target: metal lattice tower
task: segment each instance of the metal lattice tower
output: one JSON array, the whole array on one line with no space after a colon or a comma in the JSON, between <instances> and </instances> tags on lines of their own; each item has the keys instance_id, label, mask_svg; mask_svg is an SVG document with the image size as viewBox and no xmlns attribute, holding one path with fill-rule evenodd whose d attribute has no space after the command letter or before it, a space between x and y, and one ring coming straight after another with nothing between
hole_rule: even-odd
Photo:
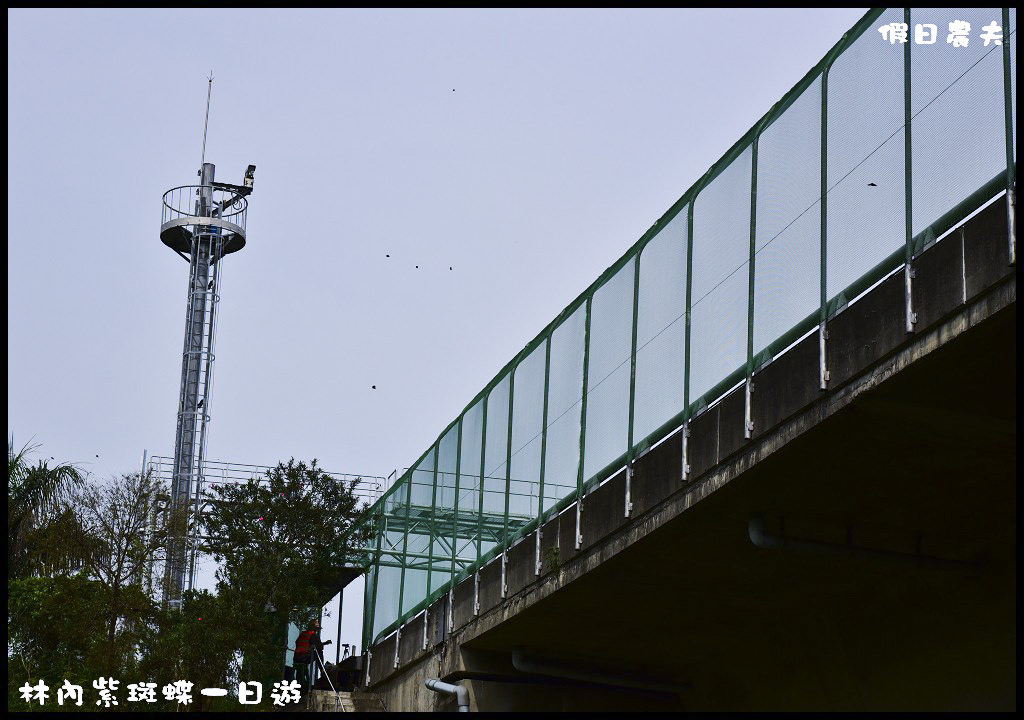
<instances>
[{"instance_id":1,"label":"metal lattice tower","mask_svg":"<svg viewBox=\"0 0 1024 720\"><path fill-rule=\"evenodd\" d=\"M201 486L209 424L214 361L214 344L224 256L244 247L246 240L247 195L251 193L255 166L249 165L242 186L214 182L215 165L205 162L205 128L200 184L173 188L163 195L160 240L189 263L187 304L171 491L171 511L182 524L174 534L169 547L163 594L164 606L178 607L186 583L187 539L191 534L189 525L198 521L198 508L189 509L199 501L198 490ZM190 572L188 586L193 585Z\"/></svg>"}]
</instances>

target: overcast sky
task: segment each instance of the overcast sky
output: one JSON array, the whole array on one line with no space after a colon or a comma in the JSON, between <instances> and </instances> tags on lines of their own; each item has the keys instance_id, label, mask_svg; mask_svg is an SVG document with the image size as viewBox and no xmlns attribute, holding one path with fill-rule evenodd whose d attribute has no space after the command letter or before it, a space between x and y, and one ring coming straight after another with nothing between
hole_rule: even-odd
<instances>
[{"instance_id":1,"label":"overcast sky","mask_svg":"<svg viewBox=\"0 0 1024 720\"><path fill-rule=\"evenodd\" d=\"M208 459L257 464L316 457L328 471L385 475L416 460L499 369L634 242L865 13L863 9L322 10L8 10L8 438L42 444L37 456L73 462L103 478L139 469L142 453L172 455L184 328L188 265L159 241L160 198L167 189L197 182L209 71L214 75L206 156L222 182L240 183L247 163L257 165L245 248L223 263ZM359 584L346 593L345 642L358 642Z\"/></svg>"}]
</instances>

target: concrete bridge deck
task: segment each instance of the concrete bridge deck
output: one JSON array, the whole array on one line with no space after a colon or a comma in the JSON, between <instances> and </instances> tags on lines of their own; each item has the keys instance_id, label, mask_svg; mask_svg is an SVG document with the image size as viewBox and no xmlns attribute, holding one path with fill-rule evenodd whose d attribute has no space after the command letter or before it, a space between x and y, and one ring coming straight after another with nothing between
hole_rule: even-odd
<instances>
[{"instance_id":1,"label":"concrete bridge deck","mask_svg":"<svg viewBox=\"0 0 1024 720\"><path fill-rule=\"evenodd\" d=\"M683 482L679 431L636 460L628 487L632 509L627 518L626 472L620 472L584 498L581 515L582 547L577 550L575 504L479 571L370 650L368 684L389 709L455 710L454 700L427 690L422 681L433 676L467 685L473 710L878 710L1003 710L1016 708L1016 276L1008 257L1005 195L913 260L916 332L906 334L902 273L885 280L828 322L829 390L819 390L818 335L810 335L757 373L752 398L753 438L745 440L742 386L691 421L689 482Z\"/></svg>"}]
</instances>

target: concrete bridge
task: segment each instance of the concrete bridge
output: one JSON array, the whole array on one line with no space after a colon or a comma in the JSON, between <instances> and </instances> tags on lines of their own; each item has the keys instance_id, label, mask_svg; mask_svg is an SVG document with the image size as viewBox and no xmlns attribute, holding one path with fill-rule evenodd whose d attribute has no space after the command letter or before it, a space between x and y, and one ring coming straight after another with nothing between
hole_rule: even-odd
<instances>
[{"instance_id":1,"label":"concrete bridge","mask_svg":"<svg viewBox=\"0 0 1024 720\"><path fill-rule=\"evenodd\" d=\"M1014 709L1016 701L1015 108L1015 9L872 9L618 260L503 368L359 522L371 523L375 542L365 550L364 683L390 710L743 710ZM878 28L961 21L979 29L995 16L1007 42L957 48L879 41Z\"/></svg>"},{"instance_id":2,"label":"concrete bridge","mask_svg":"<svg viewBox=\"0 0 1024 720\"><path fill-rule=\"evenodd\" d=\"M1008 260L1006 195L914 259L917 332L906 334L903 275L894 274L828 323L830 388L818 389L818 337L811 335L760 373L752 398L754 437L745 440L742 386L691 422L689 482L682 481L680 431L635 460L627 498L625 470L585 496L581 517L582 548L577 549L575 504L499 556L370 650L368 684L389 709L455 710L455 699L424 688L427 677L466 686L472 710L494 710L1004 710L1016 707L1016 275Z\"/></svg>"}]
</instances>

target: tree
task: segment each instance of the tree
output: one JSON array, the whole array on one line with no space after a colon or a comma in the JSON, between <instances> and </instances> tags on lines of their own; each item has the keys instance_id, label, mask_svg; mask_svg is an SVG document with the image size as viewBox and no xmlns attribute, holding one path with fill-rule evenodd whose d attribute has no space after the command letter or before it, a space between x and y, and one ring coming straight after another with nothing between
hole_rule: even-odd
<instances>
[{"instance_id":1,"label":"tree","mask_svg":"<svg viewBox=\"0 0 1024 720\"><path fill-rule=\"evenodd\" d=\"M20 697L18 687L27 682L31 685L42 679L50 688L57 688L65 679L87 688L91 681L104 674L104 640L105 599L100 584L81 573L73 576L45 577L30 577L8 582L8 709L32 709Z\"/></svg>"},{"instance_id":2,"label":"tree","mask_svg":"<svg viewBox=\"0 0 1024 720\"><path fill-rule=\"evenodd\" d=\"M166 535L155 525L161 496L166 496L168 490L150 474L129 473L110 483L86 485L73 493L70 501L81 528L82 535L93 545L84 563L89 575L99 583L106 600L105 632L106 638L106 669L109 674L132 663L134 657L133 650L139 641L146 619L152 616L154 607L150 592L153 563L159 551L166 546Z\"/></svg>"},{"instance_id":3,"label":"tree","mask_svg":"<svg viewBox=\"0 0 1024 720\"><path fill-rule=\"evenodd\" d=\"M141 645L140 676L156 682L159 687L178 680L186 679L194 683L195 687L231 687L237 682L239 669L236 654L239 647L245 644L245 637L252 629L239 607L232 603L230 597L201 590L183 592L181 609L157 610L154 620L155 631L146 636ZM192 709L199 711L209 710L213 704L210 698L195 695ZM167 709L175 709L172 703Z\"/></svg>"},{"instance_id":4,"label":"tree","mask_svg":"<svg viewBox=\"0 0 1024 720\"><path fill-rule=\"evenodd\" d=\"M239 648L248 657L283 657L284 647L274 640L275 631L290 621L305 626L332 592L339 568L357 563L370 530L354 528L363 508L354 492L358 480L347 482L336 480L318 467L315 458L310 465L291 459L268 471L263 479L253 479L245 484L213 487L214 498L204 520L209 550L223 566L217 572L218 594L230 599L252 631Z\"/></svg>"},{"instance_id":5,"label":"tree","mask_svg":"<svg viewBox=\"0 0 1024 720\"><path fill-rule=\"evenodd\" d=\"M74 528L74 518L67 513L66 501L73 490L83 484L83 472L70 463L60 463L51 468L44 459L34 466L29 464L28 456L40 446L27 444L15 453L13 436L9 440L8 507L8 580L38 575L49 575L77 570L84 562L89 546L81 544L82 537Z\"/></svg>"},{"instance_id":6,"label":"tree","mask_svg":"<svg viewBox=\"0 0 1024 720\"><path fill-rule=\"evenodd\" d=\"M313 464L287 462L242 486L216 488L204 523L208 550L224 563L217 576L217 592L185 592L181 609L164 611L152 595L152 563L167 547L170 535L181 530L169 513L163 527L154 522L168 491L148 475L127 474L102 484L63 470L55 475L44 463L30 468L25 458L31 447L15 453L9 444L9 481L10 527L9 559L20 561L19 576L8 575L8 703L11 708L27 709L16 688L43 679L52 689L67 679L84 687L100 676L164 684L185 679L200 687L229 687L239 677L239 652L246 656L246 680L278 680L285 641L280 634L288 620L304 624L323 602L338 568L356 560L369 532L352 530L361 512L353 483L337 482ZM195 695L195 709L211 709L217 703ZM175 709L174 703L159 702L148 709ZM25 538L14 556L11 545L20 537Z\"/></svg>"},{"instance_id":7,"label":"tree","mask_svg":"<svg viewBox=\"0 0 1024 720\"><path fill-rule=\"evenodd\" d=\"M151 563L166 542L153 523L159 497L167 491L149 475L127 474L104 484L68 473L47 479L47 466L29 467L24 459L25 451L15 454L9 445L10 474L9 499L25 508L11 513L22 522L19 529L26 541L17 552L18 570L8 575L9 701L20 707L20 699L12 700L12 683L43 679L51 687L67 679L85 686L98 677L130 677L137 672L140 648L156 628L156 606L150 594Z\"/></svg>"}]
</instances>

